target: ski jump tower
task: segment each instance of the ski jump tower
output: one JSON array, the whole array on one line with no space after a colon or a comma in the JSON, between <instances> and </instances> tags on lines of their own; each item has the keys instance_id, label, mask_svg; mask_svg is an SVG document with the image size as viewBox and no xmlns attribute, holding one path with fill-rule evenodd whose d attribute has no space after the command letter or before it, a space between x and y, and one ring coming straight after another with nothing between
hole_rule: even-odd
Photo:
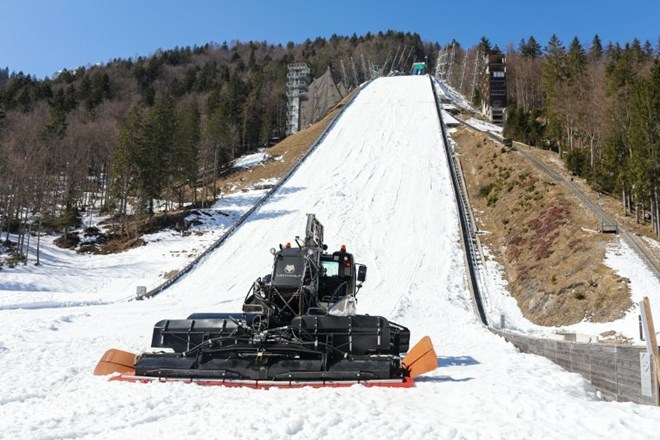
<instances>
[{"instance_id":1,"label":"ski jump tower","mask_svg":"<svg viewBox=\"0 0 660 440\"><path fill-rule=\"evenodd\" d=\"M288 64L287 83L287 90L286 94L288 99L287 110L287 121L286 134L290 135L300 130L301 102L307 97L307 87L309 83L310 69L305 63Z\"/></svg>"}]
</instances>

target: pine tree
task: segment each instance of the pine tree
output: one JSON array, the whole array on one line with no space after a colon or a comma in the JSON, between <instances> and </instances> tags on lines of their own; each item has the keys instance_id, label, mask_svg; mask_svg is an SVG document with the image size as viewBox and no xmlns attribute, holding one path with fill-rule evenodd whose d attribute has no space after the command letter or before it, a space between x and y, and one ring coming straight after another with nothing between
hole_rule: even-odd
<instances>
[{"instance_id":1,"label":"pine tree","mask_svg":"<svg viewBox=\"0 0 660 440\"><path fill-rule=\"evenodd\" d=\"M261 145L267 147L271 138L273 126L272 121L272 117L271 112L267 111L262 120L259 135L259 141Z\"/></svg>"},{"instance_id":2,"label":"pine tree","mask_svg":"<svg viewBox=\"0 0 660 440\"><path fill-rule=\"evenodd\" d=\"M201 117L196 100L192 100L180 109L178 117L179 123L176 130L175 143L172 158L173 181L174 185L178 190L177 194L180 209L183 207L183 183L189 183L191 184L195 182L197 171L197 162L201 137L200 121Z\"/></svg>"},{"instance_id":3,"label":"pine tree","mask_svg":"<svg viewBox=\"0 0 660 440\"><path fill-rule=\"evenodd\" d=\"M531 58L535 58L539 57L542 53L541 47L534 37L530 36L528 40L523 49L521 49L521 53L523 57Z\"/></svg>"},{"instance_id":4,"label":"pine tree","mask_svg":"<svg viewBox=\"0 0 660 440\"><path fill-rule=\"evenodd\" d=\"M654 228L657 236L660 237L660 58L656 59L651 71L649 92L651 96L651 118L652 122L651 129L652 137L653 141L650 145L650 152L649 156L650 164L650 188L652 192L651 197L651 210Z\"/></svg>"},{"instance_id":5,"label":"pine tree","mask_svg":"<svg viewBox=\"0 0 660 440\"><path fill-rule=\"evenodd\" d=\"M111 169L112 182L111 185L111 196L116 200L118 212L122 222L122 232L127 233L127 209L129 196L134 188L135 182L139 172L138 166L140 153L144 146L144 127L141 114L138 107L134 106L129 113L120 130L117 141L117 146L113 157Z\"/></svg>"},{"instance_id":6,"label":"pine tree","mask_svg":"<svg viewBox=\"0 0 660 440\"><path fill-rule=\"evenodd\" d=\"M545 49L546 57L543 66L541 83L545 99L545 109L548 120L548 135L555 140L561 140L563 131L560 122L561 113L559 109L562 96L561 89L563 82L567 79L566 66L566 52L561 42L557 36L553 33ZM561 141L557 144L560 157L562 154L562 146Z\"/></svg>"},{"instance_id":7,"label":"pine tree","mask_svg":"<svg viewBox=\"0 0 660 440\"><path fill-rule=\"evenodd\" d=\"M479 49L482 54L490 52L491 48L491 45L488 39L484 36L482 36L480 40L479 47Z\"/></svg>"},{"instance_id":8,"label":"pine tree","mask_svg":"<svg viewBox=\"0 0 660 440\"><path fill-rule=\"evenodd\" d=\"M574 152L576 141L581 139L580 132L580 126L584 119L590 117L589 110L586 105L587 99L586 75L587 59L586 54L582 46L577 37L574 37L569 48L566 59L566 78L562 85L561 90L562 98L559 102L563 116L562 120L563 128L568 147L572 154L568 159L573 161L577 173L581 175L585 156L582 152Z\"/></svg>"},{"instance_id":9,"label":"pine tree","mask_svg":"<svg viewBox=\"0 0 660 440\"><path fill-rule=\"evenodd\" d=\"M217 194L216 181L220 168L234 158L234 149L237 137L235 127L227 116L227 103L223 102L215 109L208 119L205 132L205 157L204 166L210 179L213 184L212 189L213 193L212 196L215 200Z\"/></svg>"},{"instance_id":10,"label":"pine tree","mask_svg":"<svg viewBox=\"0 0 660 440\"><path fill-rule=\"evenodd\" d=\"M653 82L660 79L658 72L658 64L656 61L650 78L640 78L631 86L630 123L628 130L628 148L630 152L630 167L628 171L631 184L632 195L637 204L642 209L637 209L639 221L639 213L652 205L657 191L659 176L657 172L658 151L660 147L660 100L658 85Z\"/></svg>"},{"instance_id":11,"label":"pine tree","mask_svg":"<svg viewBox=\"0 0 660 440\"><path fill-rule=\"evenodd\" d=\"M568 69L567 74L570 79L574 79L580 75L584 73L587 64L587 60L585 52L582 46L577 37L574 38L571 43L568 51L567 62L567 67Z\"/></svg>"},{"instance_id":12,"label":"pine tree","mask_svg":"<svg viewBox=\"0 0 660 440\"><path fill-rule=\"evenodd\" d=\"M174 138L177 128L177 122L174 102L170 95L166 94L158 100L148 114L145 123L145 138L141 149L136 159L139 169L139 175L143 209L152 217L154 211L154 200L160 197L162 191L172 180L174 163L173 165Z\"/></svg>"},{"instance_id":13,"label":"pine tree","mask_svg":"<svg viewBox=\"0 0 660 440\"><path fill-rule=\"evenodd\" d=\"M602 43L600 37L596 34L593 39L591 45L589 49L589 57L592 61L596 62L600 62L602 58L603 54L603 50Z\"/></svg>"}]
</instances>

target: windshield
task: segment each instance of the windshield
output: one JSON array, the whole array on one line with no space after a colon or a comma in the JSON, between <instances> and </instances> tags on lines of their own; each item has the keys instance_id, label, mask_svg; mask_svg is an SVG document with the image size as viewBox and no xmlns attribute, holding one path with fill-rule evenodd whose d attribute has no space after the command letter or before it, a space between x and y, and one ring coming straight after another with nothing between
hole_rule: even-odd
<instances>
[{"instance_id":1,"label":"windshield","mask_svg":"<svg viewBox=\"0 0 660 440\"><path fill-rule=\"evenodd\" d=\"M334 276L338 276L339 274L339 262L337 261L322 261L323 272L323 276L328 276L326 277Z\"/></svg>"}]
</instances>

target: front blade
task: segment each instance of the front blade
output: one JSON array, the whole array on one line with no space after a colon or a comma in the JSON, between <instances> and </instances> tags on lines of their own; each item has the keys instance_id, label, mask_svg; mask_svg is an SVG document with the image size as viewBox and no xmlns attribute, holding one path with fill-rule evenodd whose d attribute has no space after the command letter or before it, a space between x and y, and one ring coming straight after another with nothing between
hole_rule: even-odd
<instances>
[{"instance_id":1,"label":"front blade","mask_svg":"<svg viewBox=\"0 0 660 440\"><path fill-rule=\"evenodd\" d=\"M133 373L134 371L135 354L117 349L108 349L98 363L94 371L94 375L106 375L114 373Z\"/></svg>"},{"instance_id":2,"label":"front blade","mask_svg":"<svg viewBox=\"0 0 660 440\"><path fill-rule=\"evenodd\" d=\"M402 362L403 366L409 372L410 377L414 378L427 372L432 371L438 367L438 360L430 338L425 336L410 350Z\"/></svg>"}]
</instances>

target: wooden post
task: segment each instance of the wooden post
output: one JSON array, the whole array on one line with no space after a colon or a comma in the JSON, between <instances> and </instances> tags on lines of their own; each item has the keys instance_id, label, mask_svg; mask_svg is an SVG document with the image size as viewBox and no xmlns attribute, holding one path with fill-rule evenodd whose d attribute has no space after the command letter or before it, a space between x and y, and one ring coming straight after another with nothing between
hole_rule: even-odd
<instances>
[{"instance_id":1,"label":"wooden post","mask_svg":"<svg viewBox=\"0 0 660 440\"><path fill-rule=\"evenodd\" d=\"M653 379L655 405L660 407L660 391L659 387L660 381L660 356L651 312L650 303L648 297L644 297L642 301L639 303L640 307L643 325L645 331L647 350L653 361L654 368Z\"/></svg>"}]
</instances>

